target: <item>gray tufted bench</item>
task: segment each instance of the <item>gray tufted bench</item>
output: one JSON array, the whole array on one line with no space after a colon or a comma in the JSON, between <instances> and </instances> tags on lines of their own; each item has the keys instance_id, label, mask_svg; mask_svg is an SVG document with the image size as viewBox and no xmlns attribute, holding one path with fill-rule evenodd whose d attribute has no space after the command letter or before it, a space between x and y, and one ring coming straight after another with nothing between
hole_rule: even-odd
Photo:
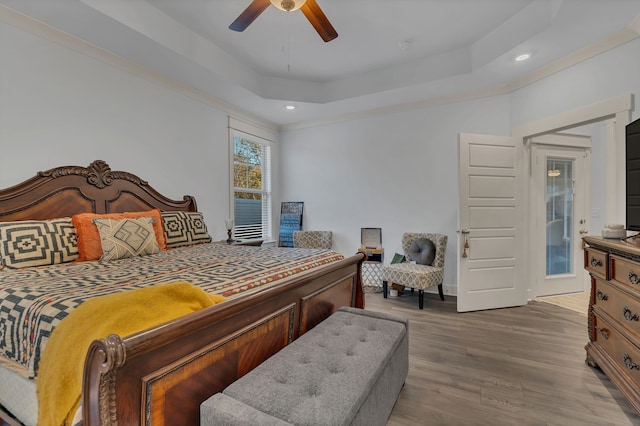
<instances>
[{"instance_id":1,"label":"gray tufted bench","mask_svg":"<svg viewBox=\"0 0 640 426\"><path fill-rule=\"evenodd\" d=\"M408 370L408 320L394 316L355 308L343 307L312 329L219 393L212 396L201 404L201 425L333 425L385 425L406 378Z\"/></svg>"}]
</instances>

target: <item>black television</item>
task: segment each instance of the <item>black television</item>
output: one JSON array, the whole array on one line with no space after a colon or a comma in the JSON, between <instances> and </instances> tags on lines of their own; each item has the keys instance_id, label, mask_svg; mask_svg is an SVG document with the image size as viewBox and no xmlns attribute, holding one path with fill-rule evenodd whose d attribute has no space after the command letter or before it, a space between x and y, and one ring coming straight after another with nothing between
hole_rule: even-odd
<instances>
[{"instance_id":1,"label":"black television","mask_svg":"<svg viewBox=\"0 0 640 426\"><path fill-rule=\"evenodd\" d=\"M626 126L626 222L626 229L630 231L640 231L640 118Z\"/></svg>"}]
</instances>

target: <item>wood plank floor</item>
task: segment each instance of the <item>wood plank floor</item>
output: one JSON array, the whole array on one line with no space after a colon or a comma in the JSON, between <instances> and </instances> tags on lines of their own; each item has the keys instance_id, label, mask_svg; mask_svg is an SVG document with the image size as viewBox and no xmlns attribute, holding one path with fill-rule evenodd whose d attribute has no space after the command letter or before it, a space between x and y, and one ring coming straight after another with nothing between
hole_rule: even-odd
<instances>
[{"instance_id":1,"label":"wood plank floor","mask_svg":"<svg viewBox=\"0 0 640 426\"><path fill-rule=\"evenodd\" d=\"M593 369L585 364L586 316L565 308L547 303L531 302L527 306L467 313L456 313L456 297L448 296L443 303L436 295L426 293L424 310L418 310L417 293L383 300L382 293L368 293L365 297L366 309L391 313L409 318L409 372L407 380L388 422L388 426L421 425L640 425L640 417L599 369Z\"/></svg>"},{"instance_id":2,"label":"wood plank floor","mask_svg":"<svg viewBox=\"0 0 640 426\"><path fill-rule=\"evenodd\" d=\"M549 303L569 309L579 313L584 316L587 316L590 292L585 292L581 293L575 293L563 295L536 298L535 300L539 302Z\"/></svg>"}]
</instances>

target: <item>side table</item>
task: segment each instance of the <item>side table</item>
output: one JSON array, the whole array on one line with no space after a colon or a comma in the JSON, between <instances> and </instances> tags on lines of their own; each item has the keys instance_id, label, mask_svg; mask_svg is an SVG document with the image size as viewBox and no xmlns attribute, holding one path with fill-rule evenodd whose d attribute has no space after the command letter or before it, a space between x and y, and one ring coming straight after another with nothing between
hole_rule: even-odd
<instances>
[{"instance_id":1,"label":"side table","mask_svg":"<svg viewBox=\"0 0 640 426\"><path fill-rule=\"evenodd\" d=\"M382 292L382 266L384 258L384 248L374 248L360 247L357 252L367 254L367 260L363 262L361 271L362 279L363 291L368 293L375 292Z\"/></svg>"}]
</instances>

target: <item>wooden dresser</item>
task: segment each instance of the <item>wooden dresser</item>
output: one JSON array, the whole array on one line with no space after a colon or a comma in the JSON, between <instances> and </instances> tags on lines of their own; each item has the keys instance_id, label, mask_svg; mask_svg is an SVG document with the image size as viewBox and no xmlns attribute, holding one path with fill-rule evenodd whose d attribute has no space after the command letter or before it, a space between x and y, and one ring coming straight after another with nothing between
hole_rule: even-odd
<instances>
[{"instance_id":1,"label":"wooden dresser","mask_svg":"<svg viewBox=\"0 0 640 426\"><path fill-rule=\"evenodd\" d=\"M640 239L625 242L615 239L606 239L599 237L584 237L584 263L591 276L591 291L588 318L588 329L589 341L585 348L587 353L586 360L587 364L593 367L600 367L626 398L636 411L640 412Z\"/></svg>"}]
</instances>

